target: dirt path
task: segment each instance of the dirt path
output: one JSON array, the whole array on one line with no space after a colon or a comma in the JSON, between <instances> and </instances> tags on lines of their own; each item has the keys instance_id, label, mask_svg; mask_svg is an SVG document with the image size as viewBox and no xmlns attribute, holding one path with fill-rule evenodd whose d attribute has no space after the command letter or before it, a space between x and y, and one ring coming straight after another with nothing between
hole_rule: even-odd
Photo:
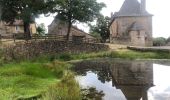
<instances>
[{"instance_id":1,"label":"dirt path","mask_svg":"<svg viewBox=\"0 0 170 100\"><path fill-rule=\"evenodd\" d=\"M116 50L123 49L127 49L127 46L126 45L114 44L106 43L106 45L108 45L111 50Z\"/></svg>"}]
</instances>

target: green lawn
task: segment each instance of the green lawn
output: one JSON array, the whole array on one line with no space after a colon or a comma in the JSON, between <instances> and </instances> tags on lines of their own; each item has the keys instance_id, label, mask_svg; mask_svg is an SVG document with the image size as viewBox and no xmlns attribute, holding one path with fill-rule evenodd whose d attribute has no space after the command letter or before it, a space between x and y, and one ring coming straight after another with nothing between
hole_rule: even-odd
<instances>
[{"instance_id":1,"label":"green lawn","mask_svg":"<svg viewBox=\"0 0 170 100\"><path fill-rule=\"evenodd\" d=\"M21 62L23 63L14 64L16 63L11 64L7 64L3 66L0 67L0 95L1 99L4 98L3 100L7 100L21 98L25 98L33 96L39 95L47 90L49 85L57 83L59 81L56 77L56 74L49 69L45 67L42 63L37 63L25 62Z\"/></svg>"}]
</instances>

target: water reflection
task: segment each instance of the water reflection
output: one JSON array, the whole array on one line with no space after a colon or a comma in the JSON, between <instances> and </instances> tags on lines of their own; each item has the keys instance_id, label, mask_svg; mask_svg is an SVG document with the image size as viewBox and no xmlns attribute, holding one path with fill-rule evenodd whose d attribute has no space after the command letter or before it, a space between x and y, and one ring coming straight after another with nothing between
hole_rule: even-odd
<instances>
[{"instance_id":1,"label":"water reflection","mask_svg":"<svg viewBox=\"0 0 170 100\"><path fill-rule=\"evenodd\" d=\"M115 60L101 59L103 60L84 61L76 63L74 68L73 70L77 72L78 76L77 75L77 79L82 86L84 85L85 86L90 87L88 86L97 87L95 88L101 90L106 94L102 96L104 96L103 99L108 100L141 100L148 100L147 92L149 88L153 86L153 65L151 62L143 61L134 61L122 60L124 61L119 60Z\"/></svg>"},{"instance_id":2,"label":"water reflection","mask_svg":"<svg viewBox=\"0 0 170 100\"><path fill-rule=\"evenodd\" d=\"M127 100L140 100L142 97L142 100L148 100L147 91L149 88L153 86L153 64L148 62L134 61L116 61L118 62L113 62L111 66L112 74L112 80L113 84L117 89L121 89L121 90L125 96Z\"/></svg>"}]
</instances>

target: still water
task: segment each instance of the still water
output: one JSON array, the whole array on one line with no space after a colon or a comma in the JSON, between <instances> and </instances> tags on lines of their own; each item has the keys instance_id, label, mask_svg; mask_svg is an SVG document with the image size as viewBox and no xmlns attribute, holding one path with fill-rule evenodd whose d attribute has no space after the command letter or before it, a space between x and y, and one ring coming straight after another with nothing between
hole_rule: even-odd
<instances>
[{"instance_id":1,"label":"still water","mask_svg":"<svg viewBox=\"0 0 170 100\"><path fill-rule=\"evenodd\" d=\"M77 74L76 79L82 88L83 91L90 91L88 95L86 92L86 96L88 96L93 100L170 100L170 63L167 61L155 61L133 60L127 60L103 59L99 59L97 60L89 60L76 63L75 62L75 66L73 69Z\"/></svg>"}]
</instances>

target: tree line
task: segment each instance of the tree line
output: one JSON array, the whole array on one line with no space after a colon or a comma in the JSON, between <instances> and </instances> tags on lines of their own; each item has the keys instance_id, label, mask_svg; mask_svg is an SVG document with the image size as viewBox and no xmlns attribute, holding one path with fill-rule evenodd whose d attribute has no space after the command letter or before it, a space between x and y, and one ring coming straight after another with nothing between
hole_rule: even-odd
<instances>
[{"instance_id":1,"label":"tree line","mask_svg":"<svg viewBox=\"0 0 170 100\"><path fill-rule=\"evenodd\" d=\"M170 37L168 38L160 37L156 37L158 38L153 38L153 46L163 46L170 45Z\"/></svg>"},{"instance_id":2,"label":"tree line","mask_svg":"<svg viewBox=\"0 0 170 100\"><path fill-rule=\"evenodd\" d=\"M24 32L28 40L29 38L30 40L31 36L29 28L30 23L35 22L35 18L42 14L49 16L50 14L57 13L57 17L67 22L68 24L67 40L68 39L69 39L70 30L73 23L78 22L84 23L88 23L92 22L96 19L100 20L105 20L105 18L100 16L102 16L102 14L100 12L104 6L105 7L107 6L103 3L99 3L95 0L0 0L0 20L4 21L9 24L12 24L16 19L23 20L24 26ZM101 22L99 22L98 25L91 27L91 31L92 33L96 32L100 33L102 31L97 29L98 28L100 28L105 31L104 32L108 31L101 25ZM104 23L105 25L108 23ZM102 33L101 36L103 35Z\"/></svg>"}]
</instances>

